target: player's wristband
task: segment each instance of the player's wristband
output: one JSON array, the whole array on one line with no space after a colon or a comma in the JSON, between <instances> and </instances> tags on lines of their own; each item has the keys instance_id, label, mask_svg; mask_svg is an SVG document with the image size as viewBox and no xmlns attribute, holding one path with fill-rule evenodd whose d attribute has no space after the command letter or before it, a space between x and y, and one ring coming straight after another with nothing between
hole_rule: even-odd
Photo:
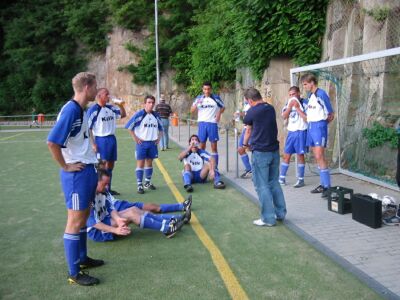
<instances>
[{"instance_id":1,"label":"player's wristband","mask_svg":"<svg viewBox=\"0 0 400 300\"><path fill-rule=\"evenodd\" d=\"M247 144L243 144L243 147L249 147L249 145Z\"/></svg>"}]
</instances>

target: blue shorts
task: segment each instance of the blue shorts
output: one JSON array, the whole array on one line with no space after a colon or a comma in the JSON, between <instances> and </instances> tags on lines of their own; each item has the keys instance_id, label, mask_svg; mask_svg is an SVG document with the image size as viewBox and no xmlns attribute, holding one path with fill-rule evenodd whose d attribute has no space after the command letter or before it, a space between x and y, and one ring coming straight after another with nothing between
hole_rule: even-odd
<instances>
[{"instance_id":1,"label":"blue shorts","mask_svg":"<svg viewBox=\"0 0 400 300\"><path fill-rule=\"evenodd\" d=\"M239 141L239 146L242 147L243 147L244 136L246 131L246 127L244 127L240 136Z\"/></svg>"},{"instance_id":2,"label":"blue shorts","mask_svg":"<svg viewBox=\"0 0 400 300\"><path fill-rule=\"evenodd\" d=\"M284 153L289 154L295 154L293 153L299 154L303 154L307 152L306 140L307 136L307 130L300 130L296 131L289 131L288 135L285 142Z\"/></svg>"},{"instance_id":3,"label":"blue shorts","mask_svg":"<svg viewBox=\"0 0 400 300\"><path fill-rule=\"evenodd\" d=\"M95 137L95 142L97 146L98 156L99 159L107 161L116 161L117 159L117 143L116 138L113 134L109 136L101 137Z\"/></svg>"},{"instance_id":4,"label":"blue shorts","mask_svg":"<svg viewBox=\"0 0 400 300\"><path fill-rule=\"evenodd\" d=\"M205 143L207 140L207 137L210 142L216 142L219 140L218 125L217 123L205 122L199 122L198 125L198 133L199 139L201 143Z\"/></svg>"},{"instance_id":5,"label":"blue shorts","mask_svg":"<svg viewBox=\"0 0 400 300\"><path fill-rule=\"evenodd\" d=\"M191 171L191 182L194 183L202 183L206 182L207 178L207 177L203 179L202 179L200 175L201 171L201 170L199 171Z\"/></svg>"},{"instance_id":6,"label":"blue shorts","mask_svg":"<svg viewBox=\"0 0 400 300\"><path fill-rule=\"evenodd\" d=\"M95 228L96 227L91 227L89 231L88 232L88 237L94 241L98 242L102 242L111 241L115 239L114 234L108 232L104 232ZM115 209L119 212L120 211L122 211L131 207L138 207L136 208L142 209L144 204L141 202L131 202L120 200L116 200L114 204ZM112 226L111 221L111 216L109 215L102 220L102 224L103 223L107 225Z\"/></svg>"},{"instance_id":7,"label":"blue shorts","mask_svg":"<svg viewBox=\"0 0 400 300\"><path fill-rule=\"evenodd\" d=\"M153 159L158 158L158 149L156 144L155 141L144 141L140 144L136 144L136 150L135 154L136 160Z\"/></svg>"},{"instance_id":8,"label":"blue shorts","mask_svg":"<svg viewBox=\"0 0 400 300\"><path fill-rule=\"evenodd\" d=\"M93 164L87 164L82 171L75 172L66 172L61 169L60 174L61 183L62 189L64 193L66 206L68 209L77 210L84 210L88 208L90 204L94 201L98 178L95 168Z\"/></svg>"},{"instance_id":9,"label":"blue shorts","mask_svg":"<svg viewBox=\"0 0 400 300\"><path fill-rule=\"evenodd\" d=\"M327 147L328 129L327 123L324 119L323 121L313 122L309 122L308 126L307 135L307 146L314 147Z\"/></svg>"}]
</instances>

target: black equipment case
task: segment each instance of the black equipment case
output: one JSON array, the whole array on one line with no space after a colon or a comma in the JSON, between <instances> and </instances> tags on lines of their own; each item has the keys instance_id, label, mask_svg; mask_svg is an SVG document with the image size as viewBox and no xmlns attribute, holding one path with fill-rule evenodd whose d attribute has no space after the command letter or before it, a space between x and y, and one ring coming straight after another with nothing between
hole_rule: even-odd
<instances>
[{"instance_id":1,"label":"black equipment case","mask_svg":"<svg viewBox=\"0 0 400 300\"><path fill-rule=\"evenodd\" d=\"M352 219L355 220L372 228L380 228L382 223L382 202L367 195L359 194L354 194L352 198Z\"/></svg>"}]
</instances>

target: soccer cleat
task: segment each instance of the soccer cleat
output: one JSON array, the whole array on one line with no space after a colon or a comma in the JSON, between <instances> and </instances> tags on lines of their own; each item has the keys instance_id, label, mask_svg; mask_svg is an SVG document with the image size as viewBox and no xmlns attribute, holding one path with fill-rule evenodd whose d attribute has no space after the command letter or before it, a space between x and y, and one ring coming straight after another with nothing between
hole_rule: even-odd
<instances>
[{"instance_id":1,"label":"soccer cleat","mask_svg":"<svg viewBox=\"0 0 400 300\"><path fill-rule=\"evenodd\" d=\"M295 188L299 188L305 186L304 181L303 179L298 179L297 182L292 186Z\"/></svg>"},{"instance_id":2,"label":"soccer cleat","mask_svg":"<svg viewBox=\"0 0 400 300\"><path fill-rule=\"evenodd\" d=\"M167 230L164 234L167 238L171 238L176 235L176 234L183 226L184 225L184 221L183 220L177 221L176 219L172 218L168 225L168 229Z\"/></svg>"},{"instance_id":3,"label":"soccer cleat","mask_svg":"<svg viewBox=\"0 0 400 300\"><path fill-rule=\"evenodd\" d=\"M318 186L314 189L310 191L310 192L314 194L317 193L321 193L325 190L324 189L322 185L320 185Z\"/></svg>"},{"instance_id":4,"label":"soccer cleat","mask_svg":"<svg viewBox=\"0 0 400 300\"><path fill-rule=\"evenodd\" d=\"M142 184L138 185L137 189L137 193L140 194L144 194L144 189Z\"/></svg>"},{"instance_id":5,"label":"soccer cleat","mask_svg":"<svg viewBox=\"0 0 400 300\"><path fill-rule=\"evenodd\" d=\"M383 223L386 225L393 226L399 226L400 224L400 218L396 216L394 216L387 218L383 219Z\"/></svg>"},{"instance_id":6,"label":"soccer cleat","mask_svg":"<svg viewBox=\"0 0 400 300\"><path fill-rule=\"evenodd\" d=\"M83 271L81 271L75 276L68 276L68 282L71 284L76 284L84 286L90 286L94 285L99 284L100 280L96 278L91 276L87 273Z\"/></svg>"},{"instance_id":7,"label":"soccer cleat","mask_svg":"<svg viewBox=\"0 0 400 300\"><path fill-rule=\"evenodd\" d=\"M189 185L185 185L184 187L186 191L190 193L191 192L193 192L193 188L192 185L188 184Z\"/></svg>"},{"instance_id":8,"label":"soccer cleat","mask_svg":"<svg viewBox=\"0 0 400 300\"><path fill-rule=\"evenodd\" d=\"M152 190L156 190L156 187L150 182L145 182L144 187L146 189Z\"/></svg>"},{"instance_id":9,"label":"soccer cleat","mask_svg":"<svg viewBox=\"0 0 400 300\"><path fill-rule=\"evenodd\" d=\"M93 259L89 257L88 256L84 262L80 262L80 269L85 269L97 267L104 265L104 261L99 259Z\"/></svg>"},{"instance_id":10,"label":"soccer cleat","mask_svg":"<svg viewBox=\"0 0 400 300\"><path fill-rule=\"evenodd\" d=\"M185 212L183 216L183 219L182 220L184 224L188 224L190 222L191 218L191 208L189 207Z\"/></svg>"},{"instance_id":11,"label":"soccer cleat","mask_svg":"<svg viewBox=\"0 0 400 300\"><path fill-rule=\"evenodd\" d=\"M250 169L249 171L245 171L241 176L240 174L240 178L244 179L251 178L252 176L252 172Z\"/></svg>"},{"instance_id":12,"label":"soccer cleat","mask_svg":"<svg viewBox=\"0 0 400 300\"><path fill-rule=\"evenodd\" d=\"M286 185L286 181L284 177L280 177L278 181L281 186L285 186Z\"/></svg>"},{"instance_id":13,"label":"soccer cleat","mask_svg":"<svg viewBox=\"0 0 400 300\"><path fill-rule=\"evenodd\" d=\"M257 226L261 226L272 227L276 225L274 224L265 223L263 220L259 219L256 219L258 220L254 220L253 223L253 224Z\"/></svg>"},{"instance_id":14,"label":"soccer cleat","mask_svg":"<svg viewBox=\"0 0 400 300\"><path fill-rule=\"evenodd\" d=\"M214 188L217 189L225 189L225 185L223 181L218 181L218 182L214 184Z\"/></svg>"},{"instance_id":15,"label":"soccer cleat","mask_svg":"<svg viewBox=\"0 0 400 300\"><path fill-rule=\"evenodd\" d=\"M323 192L322 193L321 198L327 198L328 197L330 193L329 192L329 188L323 188Z\"/></svg>"},{"instance_id":16,"label":"soccer cleat","mask_svg":"<svg viewBox=\"0 0 400 300\"><path fill-rule=\"evenodd\" d=\"M184 210L184 211L191 210L192 200L192 195L189 195L185 201L183 202Z\"/></svg>"},{"instance_id":17,"label":"soccer cleat","mask_svg":"<svg viewBox=\"0 0 400 300\"><path fill-rule=\"evenodd\" d=\"M110 194L114 196L117 195L115 196L120 195L122 195L120 193L114 190L109 190Z\"/></svg>"}]
</instances>

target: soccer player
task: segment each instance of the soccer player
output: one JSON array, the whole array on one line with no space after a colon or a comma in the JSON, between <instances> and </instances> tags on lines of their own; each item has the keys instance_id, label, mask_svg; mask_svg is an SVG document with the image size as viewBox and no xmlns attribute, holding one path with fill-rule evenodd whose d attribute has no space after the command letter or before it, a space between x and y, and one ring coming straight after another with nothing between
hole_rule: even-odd
<instances>
[{"instance_id":1,"label":"soccer player","mask_svg":"<svg viewBox=\"0 0 400 300\"><path fill-rule=\"evenodd\" d=\"M285 142L284 154L280 172L279 183L282 185L286 185L286 174L289 167L291 155L295 153L297 154L297 173L298 179L294 186L296 189L305 186L304 182L305 160L304 155L307 151L306 143L307 131L307 117L305 113L305 109L306 101L300 97L300 90L296 85L289 88L289 99L284 107L282 111L282 117L286 120L288 120L288 135Z\"/></svg>"},{"instance_id":2,"label":"soccer player","mask_svg":"<svg viewBox=\"0 0 400 300\"><path fill-rule=\"evenodd\" d=\"M210 157L210 154L206 151L199 148L199 137L196 135L192 135L189 139L189 147L185 150L179 154L178 159L184 163L184 169L182 173L184 187L187 192L192 192L193 190L192 183L203 183L207 181L207 177L214 181L214 189L224 189L225 185L223 181L220 180L220 175L218 169L216 168L214 158Z\"/></svg>"},{"instance_id":3,"label":"soccer player","mask_svg":"<svg viewBox=\"0 0 400 300\"><path fill-rule=\"evenodd\" d=\"M160 103L156 105L155 110L160 116L163 128L163 134L160 141L160 145L161 151L163 151L167 149L169 149L169 118L172 113L172 111L171 106L167 103L165 102L164 95L161 95Z\"/></svg>"},{"instance_id":4,"label":"soccer player","mask_svg":"<svg viewBox=\"0 0 400 300\"><path fill-rule=\"evenodd\" d=\"M91 129L92 137L94 136L93 147L94 151L97 153L98 159L105 161L105 167L110 176L110 182L109 187L111 195L119 195L118 192L111 189L111 185L112 173L117 156L117 143L115 135L116 125L116 119L123 118L127 115L124 106L124 102L118 103L115 106L108 103L110 99L109 92L106 88L99 89L96 98L98 103L94 105L88 110L89 122L89 128Z\"/></svg>"},{"instance_id":5,"label":"soccer player","mask_svg":"<svg viewBox=\"0 0 400 300\"><path fill-rule=\"evenodd\" d=\"M225 109L224 104L221 98L217 95L212 93L212 86L210 82L204 82L202 88L203 94L196 97L192 105L191 109L191 113L198 112L198 136L200 140L200 148L205 151L207 139L211 142L211 155L215 161L216 167L218 167L218 163L219 159L218 154L217 143L219 139L218 128L218 124L220 120L221 116Z\"/></svg>"},{"instance_id":6,"label":"soccer player","mask_svg":"<svg viewBox=\"0 0 400 300\"><path fill-rule=\"evenodd\" d=\"M142 228L146 228L162 232L168 238L173 237L181 228L185 224L189 223L191 216L191 210L192 200L190 195L183 203L167 204L146 204L139 202L134 203L115 199L108 191L108 186L110 179L109 175L102 170L99 170L99 180L97 185L95 203L91 211L87 224L89 238L98 242L110 241L114 240L115 236L125 236L130 234L131 230L129 224L134 223ZM159 214L156 215L152 213L163 213L183 210L185 213L181 215Z\"/></svg>"},{"instance_id":7,"label":"soccer player","mask_svg":"<svg viewBox=\"0 0 400 300\"><path fill-rule=\"evenodd\" d=\"M85 72L77 74L72 80L74 95L62 108L58 115L56 123L48 135L47 143L52 156L61 168L60 173L61 185L64 193L67 210L67 222L64 235L64 246L67 264L69 269L68 282L88 286L98 284L99 280L79 270L83 268L95 267L103 265L105 261L93 259L87 256L87 239L86 221L89 215L89 207L95 196L97 181L95 166L97 159L90 143L87 114L84 109L89 102L94 100L97 92L95 75Z\"/></svg>"},{"instance_id":8,"label":"soccer player","mask_svg":"<svg viewBox=\"0 0 400 300\"><path fill-rule=\"evenodd\" d=\"M248 154L245 147L243 147L243 143L244 137L246 130L246 125L244 125L243 128L241 135L239 139L239 146L237 150L241 158L243 164L245 168L245 172L239 177L244 179L246 178L250 178L252 174L251 166ZM242 112L239 112L235 113L235 117L236 117L240 118L245 116L250 107L250 106L246 100L244 99Z\"/></svg>"},{"instance_id":9,"label":"soccer player","mask_svg":"<svg viewBox=\"0 0 400 300\"><path fill-rule=\"evenodd\" d=\"M312 150L320 171L320 185L311 191L311 193L322 193L322 197L324 198L328 197L328 190L331 185L330 175L324 151L327 145L328 135L328 123L334 119L334 114L329 97L326 92L317 86L318 82L316 77L312 74L305 74L300 78L304 89L309 93L308 98L307 110L306 110L308 126L307 135L307 146L310 146Z\"/></svg>"},{"instance_id":10,"label":"soccer player","mask_svg":"<svg viewBox=\"0 0 400 300\"><path fill-rule=\"evenodd\" d=\"M151 179L153 171L152 160L158 157L158 152L157 145L159 142L162 135L163 129L159 115L153 111L155 104L155 98L148 94L144 99L144 109L141 110L135 113L131 119L126 124L125 128L129 129L129 132L136 143L136 155L137 165L136 169L137 187L137 191L140 195L144 193L144 188L151 190L155 190L157 188L151 183ZM143 186L143 174L145 178L145 182Z\"/></svg>"}]
</instances>

